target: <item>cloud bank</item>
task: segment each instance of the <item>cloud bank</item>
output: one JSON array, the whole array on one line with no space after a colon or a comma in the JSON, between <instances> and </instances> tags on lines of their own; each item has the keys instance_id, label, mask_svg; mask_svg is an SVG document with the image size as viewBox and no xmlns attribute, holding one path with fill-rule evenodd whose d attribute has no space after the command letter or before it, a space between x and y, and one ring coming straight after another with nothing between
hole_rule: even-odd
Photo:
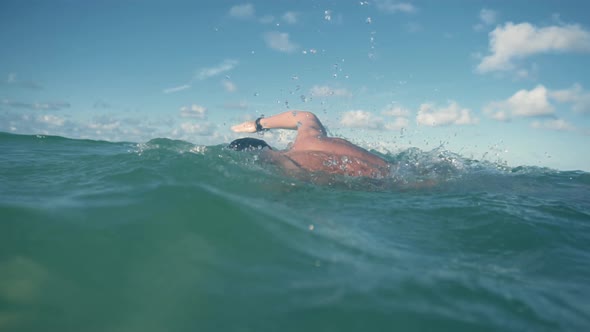
<instances>
[{"instance_id":1,"label":"cloud bank","mask_svg":"<svg viewBox=\"0 0 590 332\"><path fill-rule=\"evenodd\" d=\"M515 24L510 21L504 25L496 27L489 35L489 50L491 54L484 57L475 70L480 73L487 73L495 71L507 71L515 68L515 60L523 59L537 54L575 52L590 53L590 32L578 25L551 26L540 28L528 23Z\"/></svg>"},{"instance_id":2,"label":"cloud bank","mask_svg":"<svg viewBox=\"0 0 590 332\"><path fill-rule=\"evenodd\" d=\"M61 101L55 102L34 102L32 103L15 101L4 99L0 101L0 105L5 107L14 109L15 108L43 111L57 111L71 107L71 103Z\"/></svg>"},{"instance_id":3,"label":"cloud bank","mask_svg":"<svg viewBox=\"0 0 590 332\"><path fill-rule=\"evenodd\" d=\"M190 105L192 106L184 106L180 108L180 117L191 118L206 119L207 117L207 110L205 107L195 104Z\"/></svg>"},{"instance_id":4,"label":"cloud bank","mask_svg":"<svg viewBox=\"0 0 590 332\"><path fill-rule=\"evenodd\" d=\"M543 85L538 85L534 88L530 90L523 89L518 91L506 100L496 101L491 102L486 105L483 110L490 118L500 121L508 121L516 117L535 117L554 116L555 112L554 102L571 105L571 110L578 113L590 113L590 92L586 92L580 84L574 84L571 88L559 90L549 90ZM540 129L540 126L535 127Z\"/></svg>"},{"instance_id":5,"label":"cloud bank","mask_svg":"<svg viewBox=\"0 0 590 332\"><path fill-rule=\"evenodd\" d=\"M573 131L577 129L574 126L562 119L550 119L552 120L538 121L539 120L531 122L531 127L537 129L543 129L557 131Z\"/></svg>"},{"instance_id":6,"label":"cloud bank","mask_svg":"<svg viewBox=\"0 0 590 332\"><path fill-rule=\"evenodd\" d=\"M351 128L375 130L398 130L407 127L409 123L408 119L402 116L397 117L392 121L387 121L383 118L376 116L370 112L362 110L353 110L344 113L341 119L340 124L345 127Z\"/></svg>"},{"instance_id":7,"label":"cloud bank","mask_svg":"<svg viewBox=\"0 0 590 332\"><path fill-rule=\"evenodd\" d=\"M420 105L416 119L417 123L421 125L436 127L436 126L459 125L469 125L478 123L478 119L473 117L470 110L466 108L462 108L459 104L454 101L449 101L448 107L438 107L434 104L428 103L424 103Z\"/></svg>"}]
</instances>

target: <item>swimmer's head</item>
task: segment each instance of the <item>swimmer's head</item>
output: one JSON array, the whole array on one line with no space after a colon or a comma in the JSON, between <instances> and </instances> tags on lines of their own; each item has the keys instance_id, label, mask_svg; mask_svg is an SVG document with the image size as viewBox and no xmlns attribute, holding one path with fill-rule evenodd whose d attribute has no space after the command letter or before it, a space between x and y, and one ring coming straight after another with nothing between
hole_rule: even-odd
<instances>
[{"instance_id":1,"label":"swimmer's head","mask_svg":"<svg viewBox=\"0 0 590 332\"><path fill-rule=\"evenodd\" d=\"M272 148L264 141L259 139L251 138L242 138L232 141L228 146L228 148L233 150L240 151L246 151L259 150L265 148Z\"/></svg>"}]
</instances>

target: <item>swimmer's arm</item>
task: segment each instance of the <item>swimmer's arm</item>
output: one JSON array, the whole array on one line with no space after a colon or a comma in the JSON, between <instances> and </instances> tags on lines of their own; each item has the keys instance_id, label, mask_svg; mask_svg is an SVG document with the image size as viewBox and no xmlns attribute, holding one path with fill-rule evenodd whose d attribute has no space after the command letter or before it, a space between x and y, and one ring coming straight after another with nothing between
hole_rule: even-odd
<instances>
[{"instance_id":1,"label":"swimmer's arm","mask_svg":"<svg viewBox=\"0 0 590 332\"><path fill-rule=\"evenodd\" d=\"M319 131L319 134L325 135L325 129L317 117L313 113L305 111L290 111L267 117L261 118L259 122L263 129L280 129L303 130L308 130ZM234 132L239 132L252 133L256 132L256 125L255 121L247 121L243 123L236 125L231 128Z\"/></svg>"}]
</instances>

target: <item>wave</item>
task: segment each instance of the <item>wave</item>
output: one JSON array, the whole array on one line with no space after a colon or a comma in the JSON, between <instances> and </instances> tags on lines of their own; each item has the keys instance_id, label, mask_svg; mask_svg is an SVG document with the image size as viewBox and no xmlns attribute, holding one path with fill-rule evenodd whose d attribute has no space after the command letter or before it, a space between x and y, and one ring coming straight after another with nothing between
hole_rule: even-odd
<instances>
[{"instance_id":1,"label":"wave","mask_svg":"<svg viewBox=\"0 0 590 332\"><path fill-rule=\"evenodd\" d=\"M258 172L275 180L302 184L295 179L285 178L274 166L261 164L258 153L246 153L229 150L223 144L212 146L196 145L186 141L163 138L155 138L145 143L113 142L73 139L56 136L36 135L20 135L0 133L0 144L12 151L20 149L22 144L30 150L46 154L69 154L81 158L101 154L109 157L109 162L114 162L119 157L121 162L135 162L146 166L151 162L159 161L176 162L191 160L196 163L190 166L200 169L200 173L231 179L240 178L231 174ZM477 187L478 180L486 185L518 179L533 178L544 180L568 179L562 183L588 183L589 173L578 171L562 171L534 166L524 166L510 167L504 162L498 162L475 160L442 148L438 148L430 151L423 151L417 148L410 148L397 153L379 153L374 151L393 165L389 178L376 181L368 179L349 178L342 176L331 176L328 180L318 181L314 184L322 183L343 189L368 190L389 190L428 187L460 182L473 184Z\"/></svg>"},{"instance_id":2,"label":"wave","mask_svg":"<svg viewBox=\"0 0 590 332\"><path fill-rule=\"evenodd\" d=\"M0 262L0 302L14 320L0 320L0 327L15 331L64 330L93 323L92 330L144 331L149 330L236 330L247 326L254 330L318 330L318 324L327 330L381 330L393 327L403 330L527 330L582 330L590 324L585 294L589 292L590 210L590 174L525 166L509 167L501 163L473 160L443 149L428 151L413 149L381 155L397 167L391 178L380 181L334 177L332 183L322 185L286 177L273 166L261 163L256 153L242 153L226 149L224 145L204 146L160 137L144 143L116 143L55 137L0 134L0 216L0 240L3 258ZM434 186L418 186L426 181L437 181Z\"/></svg>"}]
</instances>

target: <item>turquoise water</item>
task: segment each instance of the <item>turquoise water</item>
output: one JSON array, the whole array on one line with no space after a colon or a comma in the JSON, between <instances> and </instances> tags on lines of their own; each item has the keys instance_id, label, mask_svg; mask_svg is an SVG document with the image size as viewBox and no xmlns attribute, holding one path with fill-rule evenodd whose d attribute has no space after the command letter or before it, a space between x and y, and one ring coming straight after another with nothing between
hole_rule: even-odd
<instances>
[{"instance_id":1,"label":"turquoise water","mask_svg":"<svg viewBox=\"0 0 590 332\"><path fill-rule=\"evenodd\" d=\"M385 156L400 167L396 176L382 182L334 178L322 185L284 178L276 169L256 162L256 155L225 150L222 146L196 146L187 142L158 139L143 144L102 142L54 137L0 134L0 331L472 331L581 331L590 329L590 173L565 172L526 166L513 168L498 164L470 160L449 152L411 150Z\"/></svg>"}]
</instances>

